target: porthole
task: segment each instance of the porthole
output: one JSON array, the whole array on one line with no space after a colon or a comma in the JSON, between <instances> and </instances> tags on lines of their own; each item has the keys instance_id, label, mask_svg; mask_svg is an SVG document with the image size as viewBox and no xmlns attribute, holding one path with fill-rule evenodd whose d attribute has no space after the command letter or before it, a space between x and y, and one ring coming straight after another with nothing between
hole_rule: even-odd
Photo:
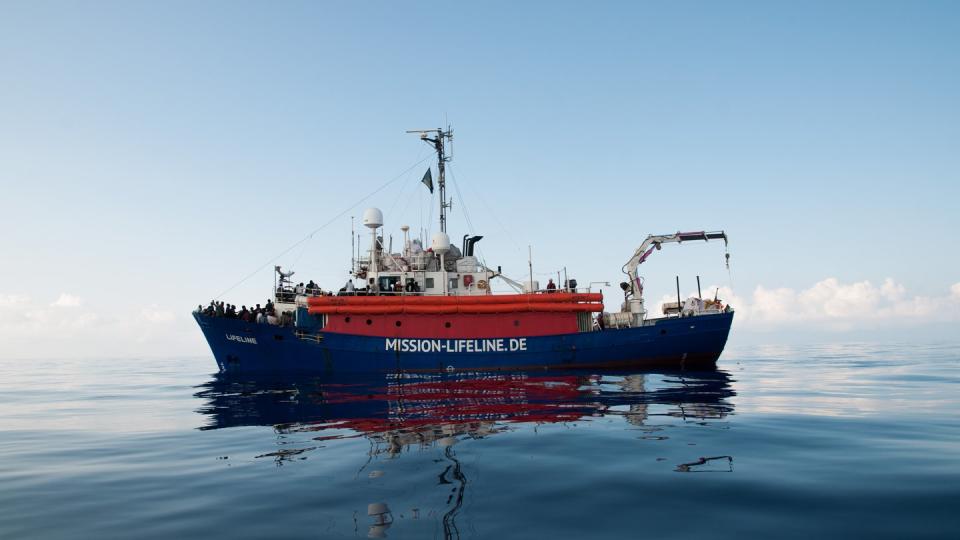
<instances>
[{"instance_id":1,"label":"porthole","mask_svg":"<svg viewBox=\"0 0 960 540\"><path fill-rule=\"evenodd\" d=\"M402 325L402 322L398 320L398 321L395 322L395 324L398 328L399 327Z\"/></svg>"},{"instance_id":2,"label":"porthole","mask_svg":"<svg viewBox=\"0 0 960 540\"><path fill-rule=\"evenodd\" d=\"M665 335L667 334L667 330L665 329L663 329L660 331L660 335Z\"/></svg>"},{"instance_id":3,"label":"porthole","mask_svg":"<svg viewBox=\"0 0 960 540\"><path fill-rule=\"evenodd\" d=\"M371 319L367 319L366 322L367 325L372 325L372 321L373 322Z\"/></svg>"},{"instance_id":4,"label":"porthole","mask_svg":"<svg viewBox=\"0 0 960 540\"><path fill-rule=\"evenodd\" d=\"M446 322L445 324L445 328L449 328L451 327L451 323L450 322Z\"/></svg>"},{"instance_id":5,"label":"porthole","mask_svg":"<svg viewBox=\"0 0 960 540\"><path fill-rule=\"evenodd\" d=\"M518 320L514 320L513 324L515 325L513 326L518 326L520 325L520 321Z\"/></svg>"},{"instance_id":6,"label":"porthole","mask_svg":"<svg viewBox=\"0 0 960 540\"><path fill-rule=\"evenodd\" d=\"M344 318L344 322L346 323L350 323L351 319L352 318L348 316Z\"/></svg>"}]
</instances>

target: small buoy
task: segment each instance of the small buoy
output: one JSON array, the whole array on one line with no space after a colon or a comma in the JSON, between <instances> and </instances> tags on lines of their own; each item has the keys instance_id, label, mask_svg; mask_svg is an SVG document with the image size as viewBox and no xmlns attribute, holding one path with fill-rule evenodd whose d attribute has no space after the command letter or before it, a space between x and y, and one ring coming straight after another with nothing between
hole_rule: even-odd
<instances>
[{"instance_id":1,"label":"small buoy","mask_svg":"<svg viewBox=\"0 0 960 540\"><path fill-rule=\"evenodd\" d=\"M390 511L386 503L379 502L381 503L372 503L368 504L368 516L382 516L389 513Z\"/></svg>"}]
</instances>

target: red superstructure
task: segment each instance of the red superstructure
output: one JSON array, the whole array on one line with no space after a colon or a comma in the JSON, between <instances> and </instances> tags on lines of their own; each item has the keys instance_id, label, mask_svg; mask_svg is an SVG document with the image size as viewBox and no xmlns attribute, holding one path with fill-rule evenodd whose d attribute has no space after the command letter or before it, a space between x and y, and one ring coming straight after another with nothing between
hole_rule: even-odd
<instances>
[{"instance_id":1,"label":"red superstructure","mask_svg":"<svg viewBox=\"0 0 960 540\"><path fill-rule=\"evenodd\" d=\"M429 338L468 338L539 336L577 332L582 324L592 324L592 313L603 311L602 295L598 293L559 293L549 294L520 294L468 296L328 296L309 298L307 302L310 315L322 315L326 317L325 329L349 334L392 337Z\"/></svg>"}]
</instances>

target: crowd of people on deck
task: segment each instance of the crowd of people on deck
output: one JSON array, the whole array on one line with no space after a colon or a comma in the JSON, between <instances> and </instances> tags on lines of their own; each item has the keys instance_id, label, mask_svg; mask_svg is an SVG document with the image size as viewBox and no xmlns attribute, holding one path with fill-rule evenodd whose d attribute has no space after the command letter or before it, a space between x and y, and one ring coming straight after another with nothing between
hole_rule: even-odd
<instances>
[{"instance_id":1,"label":"crowd of people on deck","mask_svg":"<svg viewBox=\"0 0 960 540\"><path fill-rule=\"evenodd\" d=\"M201 304L196 311L207 317L219 317L231 319L238 319L247 322L261 324L268 324L280 326L290 326L294 323L291 312L284 312L277 316L274 304L269 298L263 308L259 303L254 307L248 308L244 305L238 311L236 305L213 301L205 308Z\"/></svg>"},{"instance_id":2,"label":"crowd of people on deck","mask_svg":"<svg viewBox=\"0 0 960 540\"><path fill-rule=\"evenodd\" d=\"M213 300L206 308L199 304L196 312L208 317L218 317L241 320L246 322L282 326L293 326L293 313L288 311L277 315L274 302L268 299L262 308L260 303L250 307L242 306L238 310L236 305ZM405 294L422 294L420 287L414 279L408 279L405 285L396 280L388 290L381 290L375 282L364 288L357 288L351 278L336 294L340 296L355 296ZM311 279L306 285L302 282L295 286L278 285L276 293L277 302L294 302L297 296L316 296L333 295L333 291L325 291ZM551 293L558 292L556 284L550 279L544 292Z\"/></svg>"},{"instance_id":3,"label":"crowd of people on deck","mask_svg":"<svg viewBox=\"0 0 960 540\"><path fill-rule=\"evenodd\" d=\"M294 286L287 286L281 283L276 287L277 300L284 302L293 302L297 296L322 296L332 294L322 290L322 288L311 280L305 284L302 282Z\"/></svg>"}]
</instances>

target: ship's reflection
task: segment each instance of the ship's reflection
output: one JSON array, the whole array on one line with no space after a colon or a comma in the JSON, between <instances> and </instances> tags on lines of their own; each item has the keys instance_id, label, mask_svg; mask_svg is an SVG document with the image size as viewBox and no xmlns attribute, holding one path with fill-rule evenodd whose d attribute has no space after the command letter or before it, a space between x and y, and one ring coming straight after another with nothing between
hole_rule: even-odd
<instances>
[{"instance_id":1,"label":"ship's reflection","mask_svg":"<svg viewBox=\"0 0 960 540\"><path fill-rule=\"evenodd\" d=\"M728 399L734 395L729 374L721 370L693 372L608 373L596 374L552 372L467 372L432 374L386 374L340 377L256 377L219 374L199 387L196 396L205 402L198 412L206 416L205 429L260 425L273 427L279 433L318 431L317 440L364 435L379 444L376 452L396 453L411 445L429 445L448 436L482 438L507 430L512 423L569 423L585 417L619 415L632 425L643 426L651 414L691 419L722 419L734 408ZM660 406L652 413L651 406Z\"/></svg>"},{"instance_id":2,"label":"ship's reflection","mask_svg":"<svg viewBox=\"0 0 960 540\"><path fill-rule=\"evenodd\" d=\"M462 506L468 481L454 448L461 440L485 438L514 429L520 424L537 425L575 422L587 418L618 416L634 426L652 429L665 416L677 421L701 421L723 419L733 411L731 377L724 370L590 374L582 372L465 372L426 374L383 374L363 376L265 377L218 375L198 389L196 396L204 402L199 411L207 420L201 429L215 429L240 426L271 426L278 435L305 435L314 442L363 437L370 442L369 458L394 458L407 449L442 449L446 468L439 475L439 481L452 489L442 521L445 538L459 538L456 517ZM385 535L393 520L386 503L371 503L368 515L375 520L368 533L372 537ZM274 459L280 465L289 460L302 459L326 442L316 442L316 446L277 450L256 457ZM716 459L710 458L702 463L677 464L677 472L698 472Z\"/></svg>"}]
</instances>

